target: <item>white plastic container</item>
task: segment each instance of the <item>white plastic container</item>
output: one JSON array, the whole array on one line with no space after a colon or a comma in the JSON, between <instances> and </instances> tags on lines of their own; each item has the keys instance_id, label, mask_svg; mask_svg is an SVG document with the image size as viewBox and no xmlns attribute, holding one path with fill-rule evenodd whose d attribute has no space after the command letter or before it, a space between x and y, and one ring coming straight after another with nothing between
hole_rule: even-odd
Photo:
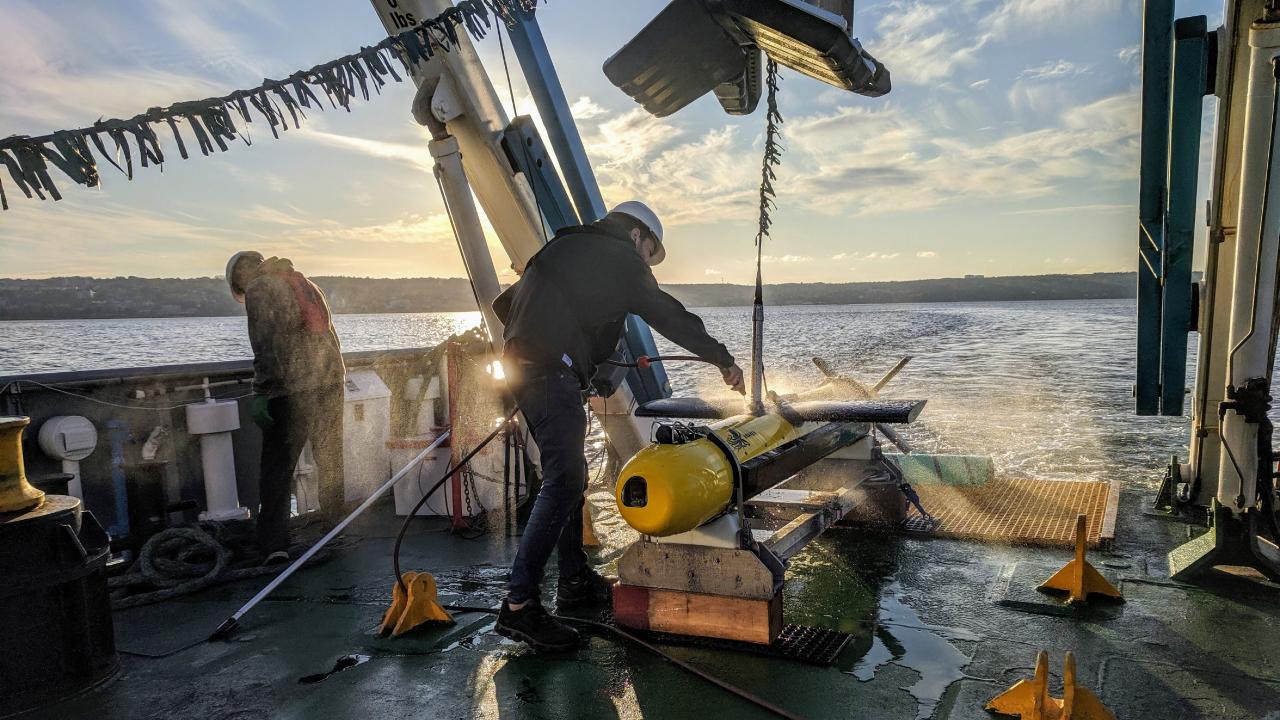
<instances>
[{"instance_id":1,"label":"white plastic container","mask_svg":"<svg viewBox=\"0 0 1280 720\"><path fill-rule=\"evenodd\" d=\"M474 481L474 492L470 492L471 502L469 513L464 500L462 515L478 514L483 510L501 510L503 490L502 480L504 460L501 438L497 438L469 463ZM451 456L451 447L444 445L428 455L419 468L411 472L393 488L397 515L407 515L426 490L435 485L448 469ZM396 472L438 437L438 433L434 432L412 438L389 441L392 471ZM433 493L431 497L417 512L417 516L453 516L452 488L454 479L452 478Z\"/></svg>"},{"instance_id":2,"label":"white plastic container","mask_svg":"<svg viewBox=\"0 0 1280 720\"><path fill-rule=\"evenodd\" d=\"M423 492L435 484L448 469L452 449L447 444L429 453L422 463L398 482L393 489L396 515L406 516L422 496ZM439 437L437 431L415 437L392 440L388 444L392 471L397 472ZM435 516L446 515L448 493L450 485L446 482L418 512L418 516Z\"/></svg>"},{"instance_id":3,"label":"white plastic container","mask_svg":"<svg viewBox=\"0 0 1280 720\"><path fill-rule=\"evenodd\" d=\"M80 471L80 461L88 457L97 446L97 434L95 426L88 419L81 416L54 416L45 421L39 430L38 441L43 452L52 459L61 460L63 473L73 475L68 484L68 493L83 500L83 494Z\"/></svg>"},{"instance_id":4,"label":"white plastic container","mask_svg":"<svg viewBox=\"0 0 1280 720\"><path fill-rule=\"evenodd\" d=\"M348 374L345 388L344 411L344 496L347 503L363 501L388 479L396 468L391 468L387 442L390 438L390 389L373 370L358 370Z\"/></svg>"}]
</instances>

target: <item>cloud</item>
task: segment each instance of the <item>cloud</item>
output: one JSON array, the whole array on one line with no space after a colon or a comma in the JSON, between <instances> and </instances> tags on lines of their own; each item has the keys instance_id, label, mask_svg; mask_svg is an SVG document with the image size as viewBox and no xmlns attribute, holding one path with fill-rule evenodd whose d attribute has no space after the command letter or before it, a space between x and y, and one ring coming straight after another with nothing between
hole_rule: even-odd
<instances>
[{"instance_id":1,"label":"cloud","mask_svg":"<svg viewBox=\"0 0 1280 720\"><path fill-rule=\"evenodd\" d=\"M780 182L788 198L797 198L810 209L838 216L885 213L936 207L958 201L970 202L994 199L1013 201L1050 196L1068 181L1084 180L1099 184L1131 181L1137 148L1137 97L1132 90L1089 103L1068 106L1032 129L1019 131L1006 124L980 136L939 128L928 118L887 103L875 109L848 107L789 120L785 140L789 147Z\"/></svg>"},{"instance_id":2,"label":"cloud","mask_svg":"<svg viewBox=\"0 0 1280 720\"><path fill-rule=\"evenodd\" d=\"M914 253L917 258L929 259L938 257L938 253L933 251L921 251Z\"/></svg>"},{"instance_id":3,"label":"cloud","mask_svg":"<svg viewBox=\"0 0 1280 720\"><path fill-rule=\"evenodd\" d=\"M1077 78L1092 73L1092 66L1082 66L1067 60L1053 60L1035 66L1027 67L1016 76L1007 93L1010 105L1016 117L1033 124L1041 125L1060 116L1063 108L1079 105L1092 97L1092 87Z\"/></svg>"},{"instance_id":4,"label":"cloud","mask_svg":"<svg viewBox=\"0 0 1280 720\"><path fill-rule=\"evenodd\" d=\"M281 175L273 172L265 171L260 168L245 169L237 156L224 156L220 154L209 158L213 162L238 181L252 187L264 187L271 192L281 194L288 192L294 188L294 184Z\"/></svg>"},{"instance_id":5,"label":"cloud","mask_svg":"<svg viewBox=\"0 0 1280 720\"><path fill-rule=\"evenodd\" d=\"M703 275L710 276L714 276L723 274L720 270L713 268L706 268Z\"/></svg>"},{"instance_id":6,"label":"cloud","mask_svg":"<svg viewBox=\"0 0 1280 720\"><path fill-rule=\"evenodd\" d=\"M322 131L314 125L303 125L300 131L295 131L298 138L323 145L349 151L378 159L391 160L411 167L429 172L434 172L434 162L425 141L420 145L413 145L383 141Z\"/></svg>"},{"instance_id":7,"label":"cloud","mask_svg":"<svg viewBox=\"0 0 1280 720\"><path fill-rule=\"evenodd\" d=\"M671 145L683 135L682 129L671 121L655 118L642 108L638 107L599 123L591 134L583 139L590 155L595 158L599 169L607 170L651 159L657 152Z\"/></svg>"},{"instance_id":8,"label":"cloud","mask_svg":"<svg viewBox=\"0 0 1280 720\"><path fill-rule=\"evenodd\" d=\"M837 265L817 238L857 216L918 213L919 222L950 229L964 224L963 214L985 206L1025 226L1052 225L1056 214L1132 212L1129 205L1089 205L1123 199L1136 171L1136 89L1098 99L1132 82L1138 48L1087 42L1070 45L1033 39L1062 28L1077 31L1133 12L1118 0L969 0L940 4L917 0L883 0L860 9L866 48L890 66L900 90L884 99L857 98L788 73L783 91L785 153L778 180L778 232L799 241L770 247L775 275L820 280L848 264L887 274L930 251L840 253ZM404 116L404 97L391 96L354 114L310 113L307 128L275 146L261 122L252 126L264 146L191 162L203 174L193 195L175 167L146 176L124 193L80 191L81 213L43 204L44 225L16 215L0 216L0 263L26 273L53 261L26 261L21 250L53 236L86 237L83 251L68 239L47 241L72 264L106 268L200 268L245 243L280 248L315 273L314 262L341 273L422 273L422 263L454 268L457 254L435 194L425 133ZM107 4L79 4L72 10L28 0L7 0L4 19L20 29L0 44L0 64L9 74L0 87L0 132L36 132L92 122L99 114L129 116L145 107L218 94L317 61L302 25L286 35L287 11L248 0L190 8L181 0L153 0L140 16ZM581 79L583 71L598 77L598 65L567 70L566 82L596 95L576 94L572 106L607 203L643 197L670 226L715 246L722 238L754 236L762 117L726 118L711 101L661 120ZM1051 46L1021 63L1005 51L1030 43ZM680 272L698 279L721 273L696 261ZM353 25L329 40L342 46L366 29ZM533 101L523 93L515 104L529 112ZM103 207L112 209L100 227L94 223ZM854 247L885 249L896 245L850 244Z\"/></svg>"},{"instance_id":9,"label":"cloud","mask_svg":"<svg viewBox=\"0 0 1280 720\"><path fill-rule=\"evenodd\" d=\"M1005 213L1011 215L1045 215L1091 213L1136 212L1136 202L1128 204L1094 204L1061 206L1016 210Z\"/></svg>"},{"instance_id":10,"label":"cloud","mask_svg":"<svg viewBox=\"0 0 1280 720\"><path fill-rule=\"evenodd\" d=\"M868 49L892 70L894 83L927 84L953 76L957 68L972 64L978 51L987 43L985 37L975 36L964 29L973 25L972 3L929 3L922 0L891 0L867 42Z\"/></svg>"},{"instance_id":11,"label":"cloud","mask_svg":"<svg viewBox=\"0 0 1280 720\"><path fill-rule=\"evenodd\" d=\"M326 219L308 220L299 218L283 223L295 228L273 235L284 242L312 246L321 243L339 244L356 242L365 243L386 243L424 245L452 244L455 240L447 214L441 213L425 215L411 213L383 222L358 226L349 225ZM492 230L486 227L486 235L492 237Z\"/></svg>"},{"instance_id":12,"label":"cloud","mask_svg":"<svg viewBox=\"0 0 1280 720\"><path fill-rule=\"evenodd\" d=\"M280 209L258 204L246 208L238 213L241 219L252 222L298 227L311 225L312 221L306 219L297 214L291 214ZM294 208L295 212L299 212Z\"/></svg>"},{"instance_id":13,"label":"cloud","mask_svg":"<svg viewBox=\"0 0 1280 720\"><path fill-rule=\"evenodd\" d=\"M33 135L56 129L90 125L101 116L130 117L149 106L167 105L178 99L198 98L227 92L227 88L200 76L169 67L149 65L144 58L129 56L122 60L107 54L107 49L134 45L128 29L121 27L109 11L103 16L93 4L81 8L84 14L73 27L55 22L47 11L26 2L8 3L4 10L7 31L0 47L0 66L5 68L5 82L0 83L0 125L6 129L2 134L19 133Z\"/></svg>"},{"instance_id":14,"label":"cloud","mask_svg":"<svg viewBox=\"0 0 1280 720\"><path fill-rule=\"evenodd\" d=\"M217 4L192 3L187 0L151 0L152 15L170 35L184 44L188 52L211 67L223 70L230 77L260 78L270 74L269 67L250 46L246 46L236 35L223 29L223 21L230 17L252 14L260 20L273 19L277 25L279 20L260 10L261 3L234 0Z\"/></svg>"},{"instance_id":15,"label":"cloud","mask_svg":"<svg viewBox=\"0 0 1280 720\"><path fill-rule=\"evenodd\" d=\"M45 3L10 0L4 6L5 27L10 28L0 46L0 66L5 68L5 82L0 84L0 125L5 131L35 134L65 127L88 126L100 117L130 117L151 106L166 106L176 101L226 94L231 90L293 69L257 61L252 41L226 27L248 15L269 26L280 24L261 3L244 0L218 4L190 3L183 0L153 0L144 8L118 7L118 3L90 3L60 11Z\"/></svg>"},{"instance_id":16,"label":"cloud","mask_svg":"<svg viewBox=\"0 0 1280 720\"><path fill-rule=\"evenodd\" d=\"M570 111L576 121L587 121L605 115L608 111L588 96L580 96L570 107Z\"/></svg>"},{"instance_id":17,"label":"cloud","mask_svg":"<svg viewBox=\"0 0 1280 720\"><path fill-rule=\"evenodd\" d=\"M1078 76L1091 72L1091 68L1087 66L1081 66L1066 60L1059 60L1048 62L1037 66L1029 67L1018 74L1017 79L1047 80Z\"/></svg>"},{"instance_id":18,"label":"cloud","mask_svg":"<svg viewBox=\"0 0 1280 720\"><path fill-rule=\"evenodd\" d=\"M1014 36L1033 37L1051 33L1062 33L1069 29L1093 24L1101 17L1117 14L1129 5L1121 0L1005 0L982 21L981 26L989 29L989 37L1002 39Z\"/></svg>"},{"instance_id":19,"label":"cloud","mask_svg":"<svg viewBox=\"0 0 1280 720\"><path fill-rule=\"evenodd\" d=\"M207 272L196 270L189 275L215 275L238 244L257 241L262 237L245 229L234 229L184 218L178 213L130 207L114 200L107 190L80 193L61 202L30 200L10 197L10 210L0 215L0 268L5 276L38 277L73 275L116 276L120 275L171 276L192 268L218 268Z\"/></svg>"},{"instance_id":20,"label":"cloud","mask_svg":"<svg viewBox=\"0 0 1280 720\"><path fill-rule=\"evenodd\" d=\"M677 225L686 223L747 222L754 220L759 178L758 171L743 172L744 159L753 153L736 126L712 127L695 139L688 139L688 133L682 125L651 117L642 109L633 109L619 116L602 119L594 128L589 125L584 139L589 153L595 160L595 169L606 204L642 197L668 224Z\"/></svg>"},{"instance_id":21,"label":"cloud","mask_svg":"<svg viewBox=\"0 0 1280 720\"><path fill-rule=\"evenodd\" d=\"M879 261L890 260L898 257L900 253L884 253L873 251L866 253L855 253L843 252L832 256L832 260L844 260L848 259L860 261Z\"/></svg>"}]
</instances>

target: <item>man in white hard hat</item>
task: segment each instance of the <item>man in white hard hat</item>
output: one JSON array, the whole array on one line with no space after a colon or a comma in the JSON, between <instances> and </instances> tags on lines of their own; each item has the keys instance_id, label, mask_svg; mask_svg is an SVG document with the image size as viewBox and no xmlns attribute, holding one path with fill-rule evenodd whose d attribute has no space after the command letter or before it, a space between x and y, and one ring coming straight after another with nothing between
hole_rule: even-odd
<instances>
[{"instance_id":1,"label":"man in white hard hat","mask_svg":"<svg viewBox=\"0 0 1280 720\"><path fill-rule=\"evenodd\" d=\"M496 626L497 632L550 652L574 647L579 639L576 630L554 619L541 605L539 587L552 549L559 550L558 610L609 602L612 585L589 566L582 544L582 510L587 469L584 451L586 424L583 397L597 366L614 353L628 314L638 315L663 336L720 368L725 384L743 393L743 374L726 347L708 334L702 321L658 285L651 269L666 257L662 225L656 214L642 202L629 201L616 206L606 217L590 225L565 228L529 261L521 278L495 301L494 308L505 327L505 366L512 390L539 448L543 477L513 565L508 592Z\"/></svg>"},{"instance_id":2,"label":"man in white hard hat","mask_svg":"<svg viewBox=\"0 0 1280 720\"><path fill-rule=\"evenodd\" d=\"M336 523L343 509L343 408L345 368L329 308L320 288L296 270L287 258L265 258L256 251L241 251L232 256L227 265L225 276L233 296L246 306L249 336L254 356L254 374L251 416L263 433L259 486L260 509L256 519L259 550L269 561L288 559L291 481L298 458L305 444L310 440L318 471L320 512L328 522Z\"/></svg>"}]
</instances>

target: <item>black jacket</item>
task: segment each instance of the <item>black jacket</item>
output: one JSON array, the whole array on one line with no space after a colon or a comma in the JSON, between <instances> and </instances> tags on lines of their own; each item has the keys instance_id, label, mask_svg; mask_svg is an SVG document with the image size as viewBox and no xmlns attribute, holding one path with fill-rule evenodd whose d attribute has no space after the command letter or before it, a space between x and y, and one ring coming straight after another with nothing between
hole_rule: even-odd
<instances>
[{"instance_id":1,"label":"black jacket","mask_svg":"<svg viewBox=\"0 0 1280 720\"><path fill-rule=\"evenodd\" d=\"M731 353L707 332L701 319L687 310L678 300L661 290L649 266L644 263L621 224L609 217L592 225L564 228L528 262L523 276L496 299L493 308L505 327L506 353L545 368L570 366L586 389L597 365L612 355L623 332L626 314L635 314L668 339L723 368L735 364Z\"/></svg>"}]
</instances>

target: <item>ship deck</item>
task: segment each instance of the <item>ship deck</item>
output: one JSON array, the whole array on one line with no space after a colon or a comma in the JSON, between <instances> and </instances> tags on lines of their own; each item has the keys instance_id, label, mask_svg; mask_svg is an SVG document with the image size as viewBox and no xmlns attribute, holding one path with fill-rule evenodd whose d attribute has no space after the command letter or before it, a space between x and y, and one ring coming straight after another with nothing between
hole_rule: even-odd
<instances>
[{"instance_id":1,"label":"ship deck","mask_svg":"<svg viewBox=\"0 0 1280 720\"><path fill-rule=\"evenodd\" d=\"M1030 676L1037 650L1048 650L1055 694L1059 692L1063 653L1075 652L1081 680L1121 718L1278 718L1280 713L1280 587L1222 575L1210 585L1190 586L1168 580L1165 551L1188 536L1188 525L1143 514L1150 490L1124 492L1114 545L1090 558L1118 582L1128 602L1075 617L1034 614L996 603L1030 591L1026 586L1069 560L1069 550L1006 546L848 529L832 529L793 560L785 593L786 620L844 631L854 638L830 668L706 647L663 645L665 651L805 718L986 718L985 702L1015 681ZM240 630L226 642L199 642L265 582L261 579L222 585L177 600L118 612L115 617L122 670L93 690L34 714L62 718L325 718L334 717L525 718L765 718L771 715L644 650L597 635L569 656L542 656L495 635L489 614L460 614L454 627L422 629L402 639L381 639L374 634L391 589L389 554L398 522L389 503L374 506L327 562L301 571L241 621ZM446 533L438 521L422 520L405 542L404 568L435 572L444 602L497 605L516 540L495 532L471 541ZM598 519L602 562L614 560L631 536L613 518ZM609 493L599 491L591 500L603 508ZM347 668L327 675L342 659Z\"/></svg>"}]
</instances>

